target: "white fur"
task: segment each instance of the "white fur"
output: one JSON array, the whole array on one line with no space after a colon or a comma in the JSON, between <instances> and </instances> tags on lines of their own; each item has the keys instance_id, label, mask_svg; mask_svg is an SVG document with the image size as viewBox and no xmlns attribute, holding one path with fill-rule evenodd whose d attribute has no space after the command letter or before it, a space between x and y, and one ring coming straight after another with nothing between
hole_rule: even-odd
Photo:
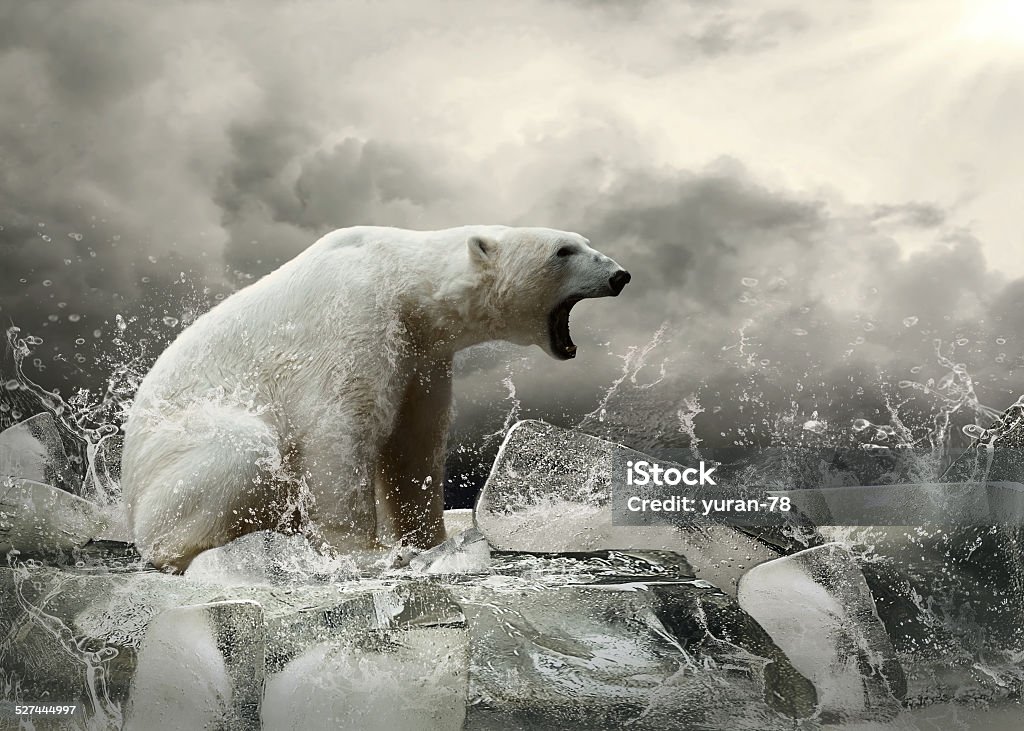
<instances>
[{"instance_id":1,"label":"white fur","mask_svg":"<svg viewBox=\"0 0 1024 731\"><path fill-rule=\"evenodd\" d=\"M274 272L229 297L186 329L161 356L142 383L126 424L122 480L132 535L143 555L155 564L182 571L197 553L257 529L299 529L323 546L338 550L364 549L399 540L425 548L444 540L442 472L450 409L452 355L458 350L491 339L538 345L548 350L548 314L568 295L595 297L612 294L607 280L621 268L576 234L547 229L473 226L429 232L361 226L332 232ZM556 250L571 245L573 256L557 257Z\"/></svg>"}]
</instances>

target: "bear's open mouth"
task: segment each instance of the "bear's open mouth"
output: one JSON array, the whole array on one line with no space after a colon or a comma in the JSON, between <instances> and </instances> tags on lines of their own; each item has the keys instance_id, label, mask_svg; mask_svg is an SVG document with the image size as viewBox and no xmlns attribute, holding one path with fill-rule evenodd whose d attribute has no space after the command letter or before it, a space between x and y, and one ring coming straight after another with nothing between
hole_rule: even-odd
<instances>
[{"instance_id":1,"label":"bear's open mouth","mask_svg":"<svg viewBox=\"0 0 1024 731\"><path fill-rule=\"evenodd\" d=\"M565 360L575 358L577 347L571 339L569 327L569 317L572 307L584 298L579 296L573 296L564 300L553 309L549 316L549 332L551 351L559 358Z\"/></svg>"}]
</instances>

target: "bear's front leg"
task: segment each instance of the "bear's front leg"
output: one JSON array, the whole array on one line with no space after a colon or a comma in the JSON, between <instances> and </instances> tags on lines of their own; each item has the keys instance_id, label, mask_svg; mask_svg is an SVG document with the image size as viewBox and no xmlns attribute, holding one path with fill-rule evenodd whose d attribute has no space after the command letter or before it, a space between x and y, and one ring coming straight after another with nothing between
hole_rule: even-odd
<instances>
[{"instance_id":1,"label":"bear's front leg","mask_svg":"<svg viewBox=\"0 0 1024 731\"><path fill-rule=\"evenodd\" d=\"M422 549L433 547L445 540L443 480L444 461L451 409L451 363L430 363L420 365L406 388L392 431L384 444L377 467L377 497L386 509L379 513L382 520L386 519L393 535L404 544Z\"/></svg>"},{"instance_id":2,"label":"bear's front leg","mask_svg":"<svg viewBox=\"0 0 1024 731\"><path fill-rule=\"evenodd\" d=\"M305 436L300 447L304 498L305 503L300 510L305 513L302 530L315 548L326 553L349 553L382 548L377 539L378 523L372 472L366 465L373 463L374 446L371 433L367 429L355 428L336 417L326 416Z\"/></svg>"}]
</instances>

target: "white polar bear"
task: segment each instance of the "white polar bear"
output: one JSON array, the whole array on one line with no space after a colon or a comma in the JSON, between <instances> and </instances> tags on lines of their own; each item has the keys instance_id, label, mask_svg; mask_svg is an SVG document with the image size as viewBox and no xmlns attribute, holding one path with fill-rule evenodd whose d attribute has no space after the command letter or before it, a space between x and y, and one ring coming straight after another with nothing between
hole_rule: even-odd
<instances>
[{"instance_id":1,"label":"white polar bear","mask_svg":"<svg viewBox=\"0 0 1024 731\"><path fill-rule=\"evenodd\" d=\"M437 231L416 231L378 227L357 227L333 231L269 275L230 296L192 324L166 349L142 382L125 425L122 482L130 529L141 554L156 566L182 572L199 552L258 529L300 530L324 550L351 551L398 543L426 548L444 540L442 472L450 414L453 353L489 339L539 345L558 360L575 357L568 326L570 308L581 299L618 295L631 275L578 234L542 228L471 226Z\"/></svg>"}]
</instances>

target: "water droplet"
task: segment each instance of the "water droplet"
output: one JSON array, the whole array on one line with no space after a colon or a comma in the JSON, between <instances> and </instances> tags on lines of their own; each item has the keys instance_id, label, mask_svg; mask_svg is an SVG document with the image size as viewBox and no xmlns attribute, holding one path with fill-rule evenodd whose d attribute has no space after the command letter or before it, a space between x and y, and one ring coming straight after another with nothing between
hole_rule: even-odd
<instances>
[{"instance_id":1,"label":"water droplet","mask_svg":"<svg viewBox=\"0 0 1024 731\"><path fill-rule=\"evenodd\" d=\"M975 424L968 424L963 426L962 431L966 436L977 439L982 437L986 431L979 425Z\"/></svg>"},{"instance_id":2,"label":"water droplet","mask_svg":"<svg viewBox=\"0 0 1024 731\"><path fill-rule=\"evenodd\" d=\"M150 263L156 264L158 260L155 256L150 255L147 258Z\"/></svg>"},{"instance_id":3,"label":"water droplet","mask_svg":"<svg viewBox=\"0 0 1024 731\"><path fill-rule=\"evenodd\" d=\"M922 366L915 366L910 369L911 373L915 374L920 373L921 369L922 371Z\"/></svg>"},{"instance_id":4,"label":"water droplet","mask_svg":"<svg viewBox=\"0 0 1024 731\"><path fill-rule=\"evenodd\" d=\"M852 428L854 432L860 432L872 425L868 420L862 418L858 418L853 421Z\"/></svg>"},{"instance_id":5,"label":"water droplet","mask_svg":"<svg viewBox=\"0 0 1024 731\"><path fill-rule=\"evenodd\" d=\"M999 345L1003 345L1007 342L1006 338L1000 337L998 338L997 338L995 342Z\"/></svg>"},{"instance_id":6,"label":"water droplet","mask_svg":"<svg viewBox=\"0 0 1024 731\"><path fill-rule=\"evenodd\" d=\"M902 322L905 327L911 327L918 323L919 319L917 316L909 316L904 318Z\"/></svg>"},{"instance_id":7,"label":"water droplet","mask_svg":"<svg viewBox=\"0 0 1024 731\"><path fill-rule=\"evenodd\" d=\"M68 238L69 238L77 242L83 241L84 236L79 233L73 232L68 234Z\"/></svg>"},{"instance_id":8,"label":"water droplet","mask_svg":"<svg viewBox=\"0 0 1024 731\"><path fill-rule=\"evenodd\" d=\"M80 321L81 317L82 316L76 313L73 313L68 315L68 320L71 322L76 322Z\"/></svg>"},{"instance_id":9,"label":"water droplet","mask_svg":"<svg viewBox=\"0 0 1024 731\"><path fill-rule=\"evenodd\" d=\"M43 280L42 285L45 287L49 287L53 285L52 280L46 279L48 280Z\"/></svg>"},{"instance_id":10,"label":"water droplet","mask_svg":"<svg viewBox=\"0 0 1024 731\"><path fill-rule=\"evenodd\" d=\"M82 345L85 343L85 339L81 337L77 338L76 337L75 344L78 345Z\"/></svg>"},{"instance_id":11,"label":"water droplet","mask_svg":"<svg viewBox=\"0 0 1024 731\"><path fill-rule=\"evenodd\" d=\"M741 278L741 284L746 287L756 287L760 281L757 278L747 277Z\"/></svg>"},{"instance_id":12,"label":"water droplet","mask_svg":"<svg viewBox=\"0 0 1024 731\"><path fill-rule=\"evenodd\" d=\"M962 346L966 345L969 343L969 339L964 337L956 339L956 343L957 345Z\"/></svg>"},{"instance_id":13,"label":"water droplet","mask_svg":"<svg viewBox=\"0 0 1024 731\"><path fill-rule=\"evenodd\" d=\"M791 331L794 336L804 336L808 334L807 330L800 328L795 328Z\"/></svg>"},{"instance_id":14,"label":"water droplet","mask_svg":"<svg viewBox=\"0 0 1024 731\"><path fill-rule=\"evenodd\" d=\"M818 434L823 434L827 429L827 425L825 422L818 420L812 419L805 422L802 428L806 431Z\"/></svg>"},{"instance_id":15,"label":"water droplet","mask_svg":"<svg viewBox=\"0 0 1024 731\"><path fill-rule=\"evenodd\" d=\"M873 331L875 328L875 324L871 322L865 322L863 326L863 330L867 332Z\"/></svg>"},{"instance_id":16,"label":"water droplet","mask_svg":"<svg viewBox=\"0 0 1024 731\"><path fill-rule=\"evenodd\" d=\"M97 338L101 337L102 333L100 329L96 329L92 332L93 338Z\"/></svg>"},{"instance_id":17,"label":"water droplet","mask_svg":"<svg viewBox=\"0 0 1024 731\"><path fill-rule=\"evenodd\" d=\"M169 316L165 316L162 320L165 326L172 327L178 325L179 319Z\"/></svg>"}]
</instances>

